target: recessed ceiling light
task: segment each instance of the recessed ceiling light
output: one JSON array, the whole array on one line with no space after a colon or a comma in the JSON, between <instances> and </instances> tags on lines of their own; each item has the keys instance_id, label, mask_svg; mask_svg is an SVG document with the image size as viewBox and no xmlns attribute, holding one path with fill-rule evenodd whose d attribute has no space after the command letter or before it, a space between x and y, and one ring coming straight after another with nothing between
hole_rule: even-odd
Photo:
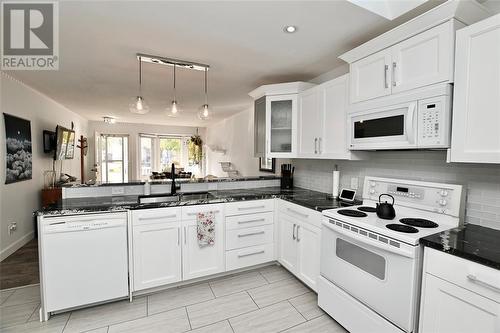
<instances>
[{"instance_id":1,"label":"recessed ceiling light","mask_svg":"<svg viewBox=\"0 0 500 333\"><path fill-rule=\"evenodd\" d=\"M104 116L103 119L104 123L111 124L112 124L116 123L116 119L112 117Z\"/></svg>"},{"instance_id":2,"label":"recessed ceiling light","mask_svg":"<svg viewBox=\"0 0 500 333\"><path fill-rule=\"evenodd\" d=\"M283 32L289 33L293 33L297 31L297 27L292 25L287 25L289 26L285 26L283 30L285 31Z\"/></svg>"}]
</instances>

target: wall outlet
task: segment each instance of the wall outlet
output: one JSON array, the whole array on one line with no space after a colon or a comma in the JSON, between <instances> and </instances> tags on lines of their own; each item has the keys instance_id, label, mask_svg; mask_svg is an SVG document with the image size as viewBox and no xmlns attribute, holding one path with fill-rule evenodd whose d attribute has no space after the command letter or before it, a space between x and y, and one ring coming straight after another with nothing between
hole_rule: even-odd
<instances>
[{"instance_id":1,"label":"wall outlet","mask_svg":"<svg viewBox=\"0 0 500 333\"><path fill-rule=\"evenodd\" d=\"M8 234L11 235L17 230L17 222L11 222L8 226Z\"/></svg>"},{"instance_id":2,"label":"wall outlet","mask_svg":"<svg viewBox=\"0 0 500 333\"><path fill-rule=\"evenodd\" d=\"M358 177L352 177L351 180L351 189L356 190L358 189Z\"/></svg>"}]
</instances>

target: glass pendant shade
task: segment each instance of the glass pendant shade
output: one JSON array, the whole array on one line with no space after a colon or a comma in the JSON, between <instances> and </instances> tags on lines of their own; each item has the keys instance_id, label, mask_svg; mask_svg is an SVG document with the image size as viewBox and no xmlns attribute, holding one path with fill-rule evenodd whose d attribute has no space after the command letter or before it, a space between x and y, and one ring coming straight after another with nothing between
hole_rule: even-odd
<instances>
[{"instance_id":1,"label":"glass pendant shade","mask_svg":"<svg viewBox=\"0 0 500 333\"><path fill-rule=\"evenodd\" d=\"M210 118L210 111L209 106L208 104L204 104L200 109L198 113L198 118L201 120L209 120Z\"/></svg>"},{"instance_id":2,"label":"glass pendant shade","mask_svg":"<svg viewBox=\"0 0 500 333\"><path fill-rule=\"evenodd\" d=\"M130 112L137 114L145 114L149 112L149 107L142 96L138 96L133 99L133 101L129 104L129 108Z\"/></svg>"},{"instance_id":3,"label":"glass pendant shade","mask_svg":"<svg viewBox=\"0 0 500 333\"><path fill-rule=\"evenodd\" d=\"M178 117L181 110L179 104L176 100L173 100L170 107L167 108L167 112L169 117Z\"/></svg>"}]
</instances>

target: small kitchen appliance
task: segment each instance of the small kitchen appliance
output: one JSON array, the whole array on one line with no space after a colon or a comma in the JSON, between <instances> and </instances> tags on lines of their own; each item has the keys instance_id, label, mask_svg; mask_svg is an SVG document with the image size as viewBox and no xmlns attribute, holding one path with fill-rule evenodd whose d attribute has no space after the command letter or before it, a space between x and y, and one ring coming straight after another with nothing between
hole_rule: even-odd
<instances>
[{"instance_id":1,"label":"small kitchen appliance","mask_svg":"<svg viewBox=\"0 0 500 333\"><path fill-rule=\"evenodd\" d=\"M324 210L323 214L320 265L320 276L318 280L318 305L351 333L369 332L406 333L416 332L423 248L419 243L420 238L458 227L462 210L463 187L459 185L455 185L396 179L372 177L367 176L364 181L362 206ZM391 221L377 217L376 205L383 194L389 194L397 199L393 207L395 215ZM383 203L383 215L392 215L392 209Z\"/></svg>"}]
</instances>

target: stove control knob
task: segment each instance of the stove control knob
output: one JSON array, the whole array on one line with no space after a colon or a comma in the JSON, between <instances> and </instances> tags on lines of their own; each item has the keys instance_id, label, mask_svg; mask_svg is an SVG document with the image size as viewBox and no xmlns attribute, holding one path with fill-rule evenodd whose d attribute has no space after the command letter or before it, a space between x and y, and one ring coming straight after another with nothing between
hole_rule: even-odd
<instances>
[{"instance_id":1,"label":"stove control knob","mask_svg":"<svg viewBox=\"0 0 500 333\"><path fill-rule=\"evenodd\" d=\"M371 187L375 187L376 185L377 184L373 181L371 181L370 184Z\"/></svg>"},{"instance_id":2,"label":"stove control knob","mask_svg":"<svg viewBox=\"0 0 500 333\"><path fill-rule=\"evenodd\" d=\"M369 192L371 194L375 194L376 190L375 192L375 189L370 189Z\"/></svg>"},{"instance_id":3,"label":"stove control knob","mask_svg":"<svg viewBox=\"0 0 500 333\"><path fill-rule=\"evenodd\" d=\"M448 205L447 204L447 200L443 199L439 200L439 205L444 206Z\"/></svg>"},{"instance_id":4,"label":"stove control knob","mask_svg":"<svg viewBox=\"0 0 500 333\"><path fill-rule=\"evenodd\" d=\"M443 191L442 189L439 193L442 197L446 197L448 195L448 191L447 191L443 189Z\"/></svg>"}]
</instances>

